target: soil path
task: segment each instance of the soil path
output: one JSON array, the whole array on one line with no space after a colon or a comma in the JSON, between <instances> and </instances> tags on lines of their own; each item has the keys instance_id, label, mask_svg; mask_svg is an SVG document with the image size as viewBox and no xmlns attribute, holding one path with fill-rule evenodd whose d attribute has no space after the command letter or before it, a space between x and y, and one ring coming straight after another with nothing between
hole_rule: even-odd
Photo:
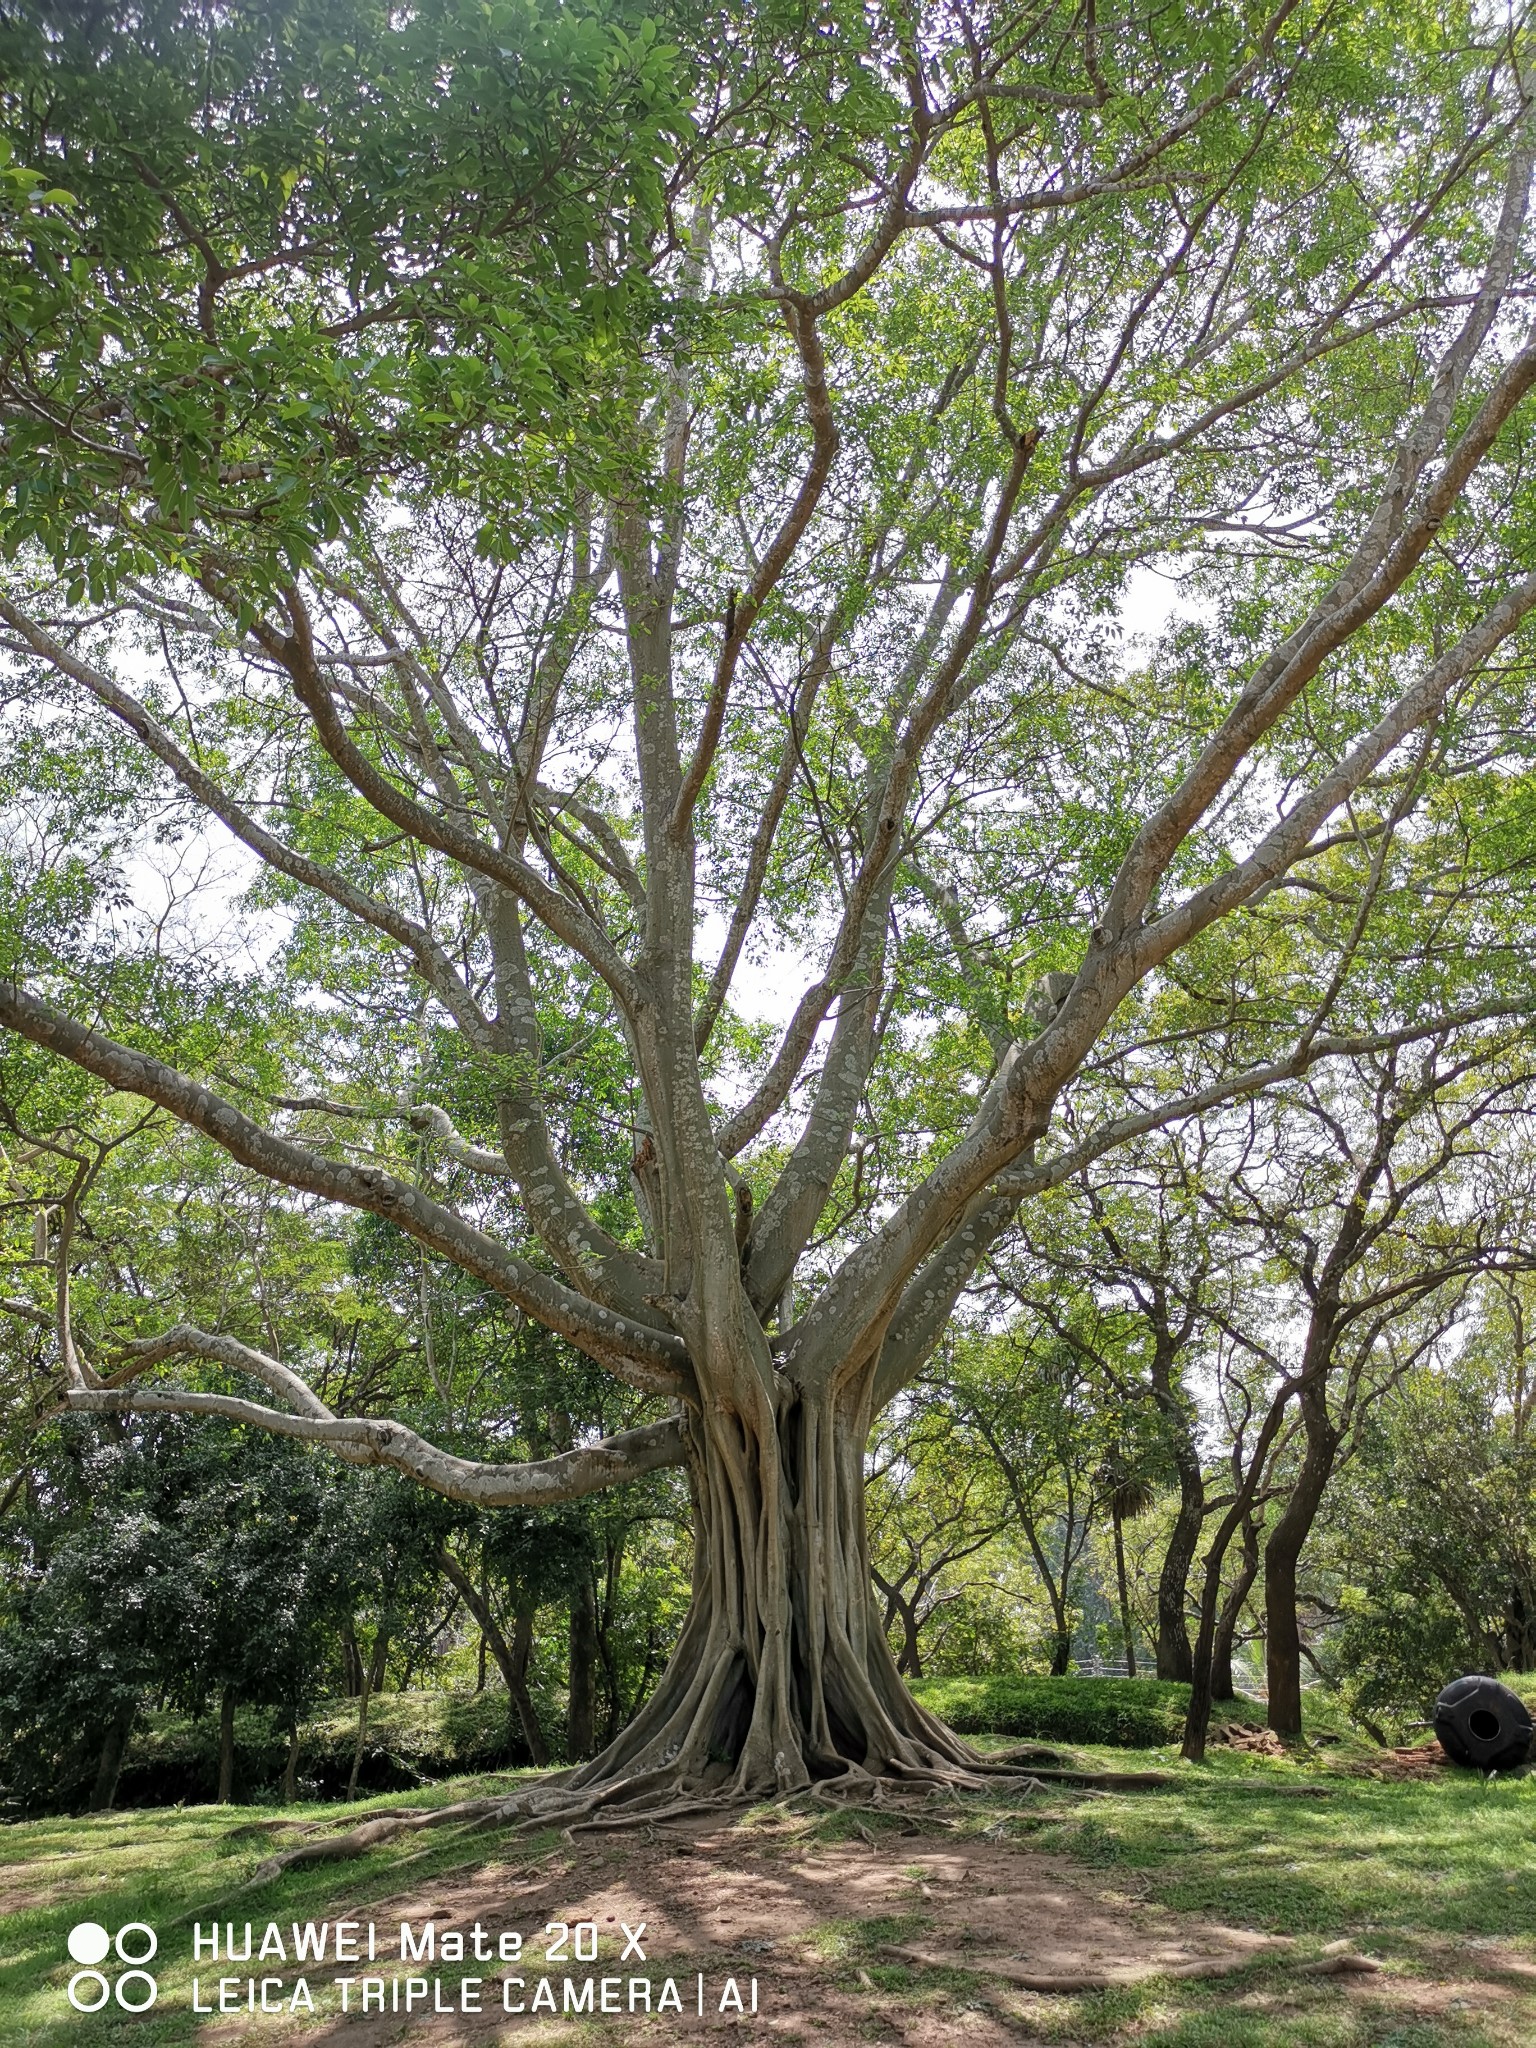
<instances>
[{"instance_id":1,"label":"soil path","mask_svg":"<svg viewBox=\"0 0 1536 2048\"><path fill-rule=\"evenodd\" d=\"M209 2020L199 2036L208 2048L387 2048L420 2042L435 2048L591 2048L670 2048L727 2035L742 2047L816 2042L818 2047L1059 2048L1069 2001L1030 1990L1031 1977L1108 1976L1127 1985L1152 1974L1213 1976L1267 1954L1288 1964L1279 1977L1213 1986L1211 1996L1252 2018L1360 2001L1385 2023L1496 2020L1528 1994L1536 1964L1485 1941L1471 1970L1465 1944L1429 1945L1414 1972L1320 1977L1317 1958L1264 1935L1165 1910L1140 1894L1125 1873L1101 1872L997 1838L951 1834L930 1817L902 1832L828 1843L789 1816L759 1823L682 1825L645 1832L579 1836L544 1854L504 1860L331 1912L377 1928L381 1995L391 1999L390 1979L437 1978L450 2005L464 1967L442 1937L458 1934L468 1957L477 1923L486 1943L513 1929L524 1937L519 1961L479 1963L481 2011L357 2010L292 2023L282 2018ZM438 1960L401 1964L397 1949L401 1921L433 1925ZM547 1962L552 1925L596 1927L597 1960L574 1959L575 1936ZM951 1965L955 1975L901 1967L900 1950ZM642 1929L643 1960L624 1959L625 1929ZM566 1980L590 2005L567 2006ZM1523 2039L1497 2023L1490 2040Z\"/></svg>"},{"instance_id":2,"label":"soil path","mask_svg":"<svg viewBox=\"0 0 1536 2048\"><path fill-rule=\"evenodd\" d=\"M1188 1975L1191 1965L1237 1963L1272 1946L1261 1934L1209 1925L1107 1887L1102 1874L1001 1841L947 1836L929 1822L911 1833L824 1844L791 1821L783 1825L678 1827L573 1840L534 1861L498 1863L333 1914L376 1923L384 1977L435 1968L396 1960L399 1923L433 1923L439 1958L445 1933L460 1932L469 1954L476 1922L492 1944L507 1929L525 1937L520 1961L484 1963L480 2014L356 2013L304 2031L305 2042L338 2038L349 2048L385 2048L404 2040L485 2048L492 2039L667 2044L728 2031L740 2042L905 2043L917 2048L1028 2042L1034 2036L995 1999L934 1978L883 1990L896 1947L911 1945L960 1969L983 1970L994 1960L1050 1974L1109 1973L1126 1981L1167 1968ZM598 1961L544 1960L552 1925L597 1927ZM593 1979L594 2018L564 2010L564 1980ZM255 2032L246 2021L210 2025L203 2038L228 2048ZM630 2013L635 1979L649 1980L652 2014ZM643 1961L623 1961L624 1933L643 1926ZM596 2010L605 1977L619 2009L604 2020ZM506 2006L538 2000L540 1978L550 1981L541 2011L509 2012ZM682 2010L654 2010L669 1979ZM445 1984L460 1973L457 1960L434 1965ZM267 2043L285 2030L267 2021L258 2038ZM729 1980L746 2010L732 2010Z\"/></svg>"}]
</instances>

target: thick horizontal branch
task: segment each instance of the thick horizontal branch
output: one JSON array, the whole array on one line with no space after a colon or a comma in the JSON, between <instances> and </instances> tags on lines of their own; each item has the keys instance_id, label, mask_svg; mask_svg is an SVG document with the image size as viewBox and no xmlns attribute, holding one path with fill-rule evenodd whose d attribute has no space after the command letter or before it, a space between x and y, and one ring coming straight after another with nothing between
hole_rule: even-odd
<instances>
[{"instance_id":1,"label":"thick horizontal branch","mask_svg":"<svg viewBox=\"0 0 1536 2048\"><path fill-rule=\"evenodd\" d=\"M548 1507L631 1482L684 1461L682 1426L674 1417L535 1462L501 1463L465 1459L437 1448L403 1425L386 1419L301 1416L234 1397L170 1389L118 1388L70 1391L66 1402L71 1411L90 1414L165 1413L215 1416L328 1448L352 1464L390 1466L449 1498L484 1508Z\"/></svg>"},{"instance_id":2,"label":"thick horizontal branch","mask_svg":"<svg viewBox=\"0 0 1536 2048\"><path fill-rule=\"evenodd\" d=\"M432 1103L410 1106L403 1113L413 1129L423 1134L429 1134L441 1142L449 1157L471 1171L505 1179L513 1178L513 1169L504 1158L464 1139L442 1108Z\"/></svg>"},{"instance_id":3,"label":"thick horizontal branch","mask_svg":"<svg viewBox=\"0 0 1536 2048\"><path fill-rule=\"evenodd\" d=\"M297 1412L322 1420L335 1420L334 1414L302 1377L276 1360L232 1337L207 1333L184 1322L154 1338L136 1341L125 1346L127 1364L109 1376L109 1384L118 1386L174 1356L196 1356L227 1365L261 1380L270 1390L288 1401Z\"/></svg>"},{"instance_id":4,"label":"thick horizontal branch","mask_svg":"<svg viewBox=\"0 0 1536 2048\"><path fill-rule=\"evenodd\" d=\"M386 1219L434 1252L477 1278L639 1389L678 1397L688 1389L686 1352L680 1339L595 1304L528 1264L429 1196L377 1168L334 1161L262 1128L231 1104L159 1060L103 1036L12 983L0 982L0 1025L93 1073L112 1087L154 1101L265 1178Z\"/></svg>"}]
</instances>

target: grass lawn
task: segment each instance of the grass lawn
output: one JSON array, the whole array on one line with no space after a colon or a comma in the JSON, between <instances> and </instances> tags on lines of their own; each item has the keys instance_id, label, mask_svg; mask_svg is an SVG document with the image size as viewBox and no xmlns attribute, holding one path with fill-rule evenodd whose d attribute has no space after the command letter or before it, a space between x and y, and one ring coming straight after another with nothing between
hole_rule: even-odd
<instances>
[{"instance_id":1,"label":"grass lawn","mask_svg":"<svg viewBox=\"0 0 1536 2048\"><path fill-rule=\"evenodd\" d=\"M1284 1759L1221 1752L1197 1770L1167 1752L1083 1747L1075 1755L1103 1769L1168 1768L1171 1789L1097 1796L1064 1788L941 1802L901 1815L834 1813L806 1802L668 1829L599 1836L419 1835L348 1864L317 1865L231 1898L274 1842L272 1827L339 1809L182 1808L13 1824L0 1832L0 2042L48 2044L288 2042L355 2033L363 2041L669 2042L723 2028L695 2018L510 2020L341 2019L324 1966L314 2018L192 2012L191 1916L267 1922L416 1915L540 1928L550 1919L650 1917L650 1974L751 1972L761 1979L762 2012L733 2023L737 2041L1114 2044L1147 2048L1526 2048L1536 2040L1536 1776L1488 1782L1446 1771L1425 1782L1383 1782L1348 1774L1361 1752L1305 1752ZM1013 1917L1022 1954L1043 1925L1029 1909L1030 1886L1069 1922L1097 1913L1133 1946L1153 1927L1251 1929L1293 1940L1219 1980L1166 1978L1077 1996L1029 1992L969 1965L989 1907ZM158 1929L160 2000L149 2014L82 2017L66 2004L68 1931L85 1918L114 1929L133 1919ZM1308 1974L1304 1966L1341 1938L1382 1964L1379 1974L1346 1979ZM922 1946L948 1966L928 1969L889 1957L892 1943ZM412 1803L441 1803L506 1777L434 1787ZM498 2002L503 1965L482 1965Z\"/></svg>"}]
</instances>

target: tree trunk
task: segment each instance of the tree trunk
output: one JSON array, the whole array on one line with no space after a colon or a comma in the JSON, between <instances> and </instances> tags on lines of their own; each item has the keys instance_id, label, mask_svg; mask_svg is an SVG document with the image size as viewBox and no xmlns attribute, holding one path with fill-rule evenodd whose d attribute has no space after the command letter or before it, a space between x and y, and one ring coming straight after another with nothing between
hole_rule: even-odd
<instances>
[{"instance_id":1,"label":"tree trunk","mask_svg":"<svg viewBox=\"0 0 1536 2048\"><path fill-rule=\"evenodd\" d=\"M1287 1385L1273 1398L1250 1454L1248 1469L1207 1548L1200 1607L1199 1631L1192 1658L1191 1687L1181 1749L1182 1756L1192 1762L1204 1761L1212 1701L1213 1657L1221 1604L1221 1581L1226 1552L1237 1529L1251 1518L1293 1390Z\"/></svg>"},{"instance_id":2,"label":"tree trunk","mask_svg":"<svg viewBox=\"0 0 1536 2048\"><path fill-rule=\"evenodd\" d=\"M612 1641L613 1625L619 1610L619 1589L624 1550L624 1540L610 1538L606 1546L604 1591L598 1608L595 1636L603 1678L604 1710L602 1740L604 1745L613 1740L626 1719L621 1678Z\"/></svg>"},{"instance_id":3,"label":"tree trunk","mask_svg":"<svg viewBox=\"0 0 1536 2048\"><path fill-rule=\"evenodd\" d=\"M346 1793L347 1802L353 1801L356 1796L367 1732L369 1707L372 1695L381 1684L387 1659L389 1639L382 1622L376 1633L373 1654L367 1665L363 1667L362 1684L359 1700L358 1728L353 1760Z\"/></svg>"},{"instance_id":4,"label":"tree trunk","mask_svg":"<svg viewBox=\"0 0 1536 2048\"><path fill-rule=\"evenodd\" d=\"M289 1745L281 1782L280 1803L290 1805L297 1801L297 1767L300 1751L300 1729L296 1720L290 1731Z\"/></svg>"},{"instance_id":5,"label":"tree trunk","mask_svg":"<svg viewBox=\"0 0 1536 2048\"><path fill-rule=\"evenodd\" d=\"M235 1687L226 1685L221 1693L219 1736L219 1769L217 1803L223 1805L232 1803L235 1758L234 1719L236 1692Z\"/></svg>"},{"instance_id":6,"label":"tree trunk","mask_svg":"<svg viewBox=\"0 0 1536 2048\"><path fill-rule=\"evenodd\" d=\"M1154 1662L1157 1679L1189 1683L1192 1673L1192 1654L1187 1624L1188 1583L1203 1524L1205 1508L1205 1482L1192 1410L1175 1370L1182 1346L1168 1325L1165 1305L1159 1294L1154 1322L1155 1342L1150 1368L1151 1393L1164 1428L1179 1482L1179 1504L1158 1581Z\"/></svg>"},{"instance_id":7,"label":"tree trunk","mask_svg":"<svg viewBox=\"0 0 1536 2048\"><path fill-rule=\"evenodd\" d=\"M509 1658L505 1672L508 1689L524 1741L534 1765L542 1769L549 1761L548 1746L526 1681L531 1655L536 1609L530 1604L516 1610Z\"/></svg>"},{"instance_id":8,"label":"tree trunk","mask_svg":"<svg viewBox=\"0 0 1536 2048\"><path fill-rule=\"evenodd\" d=\"M1205 1507L1205 1484L1197 1447L1189 1437L1183 1415L1177 1417L1173 1450L1180 1487L1179 1505L1159 1577L1155 1655L1157 1678L1189 1683L1192 1675L1192 1653L1187 1624L1188 1583L1203 1524Z\"/></svg>"},{"instance_id":9,"label":"tree trunk","mask_svg":"<svg viewBox=\"0 0 1536 2048\"><path fill-rule=\"evenodd\" d=\"M1133 1679L1137 1676L1133 1629L1128 1592L1128 1583L1123 1534L1123 1519L1119 1512L1113 1514L1113 1531L1118 1598L1127 1675Z\"/></svg>"},{"instance_id":10,"label":"tree trunk","mask_svg":"<svg viewBox=\"0 0 1536 2048\"><path fill-rule=\"evenodd\" d=\"M352 1619L348 1616L342 1628L343 1678L343 1694L349 1698L357 1698L363 1690L363 1668Z\"/></svg>"},{"instance_id":11,"label":"tree trunk","mask_svg":"<svg viewBox=\"0 0 1536 2048\"><path fill-rule=\"evenodd\" d=\"M1197 1763L1204 1760L1214 1693L1214 1649L1220 1617L1222 1567L1230 1541L1238 1523L1239 1509L1231 1510L1212 1538L1206 1557L1197 1637L1191 1661L1190 1695L1181 1753L1186 1759Z\"/></svg>"},{"instance_id":12,"label":"tree trunk","mask_svg":"<svg viewBox=\"0 0 1536 2048\"><path fill-rule=\"evenodd\" d=\"M89 1805L90 1811L110 1811L114 1804L123 1758L137 1713L137 1702L131 1702L121 1708L108 1727L104 1737L95 1781Z\"/></svg>"},{"instance_id":13,"label":"tree trunk","mask_svg":"<svg viewBox=\"0 0 1536 2048\"><path fill-rule=\"evenodd\" d=\"M592 1756L596 1743L596 1716L599 1649L595 1598L589 1566L582 1564L571 1597L569 1628L569 1674L567 1727L567 1753L574 1763Z\"/></svg>"},{"instance_id":14,"label":"tree trunk","mask_svg":"<svg viewBox=\"0 0 1536 2048\"><path fill-rule=\"evenodd\" d=\"M1258 1571L1259 1559L1259 1527L1251 1515L1244 1523L1241 1556L1237 1577L1223 1604L1213 1640L1211 1694L1214 1702L1232 1701L1236 1696L1233 1669L1233 1643L1241 1613Z\"/></svg>"},{"instance_id":15,"label":"tree trunk","mask_svg":"<svg viewBox=\"0 0 1536 2048\"><path fill-rule=\"evenodd\" d=\"M902 1605L898 1609L903 1635L903 1646L898 1662L898 1671L907 1678L919 1678L923 1677L918 1623L914 1608Z\"/></svg>"},{"instance_id":16,"label":"tree trunk","mask_svg":"<svg viewBox=\"0 0 1536 2048\"><path fill-rule=\"evenodd\" d=\"M1533 1608L1529 1587L1520 1577L1511 1581L1506 1606L1506 1649L1505 1662L1508 1669L1523 1672L1536 1668L1536 1612Z\"/></svg>"},{"instance_id":17,"label":"tree trunk","mask_svg":"<svg viewBox=\"0 0 1536 2048\"><path fill-rule=\"evenodd\" d=\"M509 1645L491 1607L483 1580L479 1587L445 1543L437 1551L437 1564L460 1593L481 1631L482 1657L487 1646L496 1660L507 1687L511 1709L515 1712L530 1759L537 1769L545 1767L549 1761L548 1750L527 1685L527 1671L531 1655L535 1609L529 1605L517 1610L512 1641Z\"/></svg>"},{"instance_id":18,"label":"tree trunk","mask_svg":"<svg viewBox=\"0 0 1536 2048\"><path fill-rule=\"evenodd\" d=\"M1064 1603L1056 1600L1053 1596L1052 1603L1054 1625L1050 1676L1067 1676L1071 1661L1072 1637Z\"/></svg>"},{"instance_id":19,"label":"tree trunk","mask_svg":"<svg viewBox=\"0 0 1536 2048\"><path fill-rule=\"evenodd\" d=\"M1337 1455L1339 1437L1328 1415L1326 1380L1321 1374L1303 1387L1300 1404L1305 1433L1305 1450L1296 1482L1264 1546L1264 1590L1269 1728L1290 1740L1302 1734L1301 1649L1297 1596L1299 1558L1321 1503Z\"/></svg>"},{"instance_id":20,"label":"tree trunk","mask_svg":"<svg viewBox=\"0 0 1536 2048\"><path fill-rule=\"evenodd\" d=\"M922 1671L916 1596L910 1600L877 1573L872 1573L872 1582L884 1597L886 1610L883 1624L888 1640L891 1626L899 1621L903 1643L897 1655L897 1670L905 1677L922 1677Z\"/></svg>"},{"instance_id":21,"label":"tree trunk","mask_svg":"<svg viewBox=\"0 0 1536 2048\"><path fill-rule=\"evenodd\" d=\"M783 1381L776 1425L714 1407L685 1424L695 1515L694 1595L680 1641L654 1695L602 1755L573 1774L567 1790L599 1804L621 1799L656 1804L711 1790L753 1797L833 1779L853 1788L886 1774L917 1785L962 1782L979 1760L914 1700L899 1678L873 1597L864 1509L864 1456L868 1412L839 1413L831 1399L809 1397Z\"/></svg>"}]
</instances>

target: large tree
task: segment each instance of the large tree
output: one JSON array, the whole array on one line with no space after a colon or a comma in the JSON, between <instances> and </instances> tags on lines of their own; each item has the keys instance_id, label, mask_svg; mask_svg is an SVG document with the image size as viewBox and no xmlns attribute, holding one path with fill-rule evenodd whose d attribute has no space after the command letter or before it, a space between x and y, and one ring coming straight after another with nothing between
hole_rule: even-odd
<instances>
[{"instance_id":1,"label":"large tree","mask_svg":"<svg viewBox=\"0 0 1536 2048\"><path fill-rule=\"evenodd\" d=\"M1243 9L1102 19L1094 10L831 5L691 15L673 31L692 114L662 113L668 47L616 12L366 13L360 39L249 34L228 63L221 15L185 6L113 108L126 16L14 35L6 115L18 177L4 231L39 282L0 342L12 725L33 796L15 789L0 1026L158 1106L294 1195L383 1218L660 1404L655 1422L515 1466L453 1456L389 1417L334 1414L291 1362L177 1322L89 1366L70 1335L67 1242L58 1250L59 1359L71 1408L212 1411L392 1465L459 1499L537 1506L685 1463L697 1520L694 1601L672 1664L634 1723L558 1797L576 1805L962 1776L977 1763L904 1689L871 1600L862 1486L870 1423L919 1373L964 1286L1023 1205L1135 1133L1337 1056L1524 1004L1500 956L1478 974L1385 974L1369 943L1381 818L1419 805L1519 720L1528 569L1529 50L1477 9ZM150 849L179 838L187 859L233 844L252 879L177 950L178 919L151 914ZM1153 661L1117 644L1113 610L1136 564L1188 559L1200 607ZM1288 943L1285 884L1322 860L1353 913ZM246 1374L249 1397L152 1374L199 1357ZM242 905L269 957L255 976L217 943ZM1406 785L1401 761L1429 733L1434 759ZM334 67L322 102L302 84L317 53Z\"/></svg>"}]
</instances>

